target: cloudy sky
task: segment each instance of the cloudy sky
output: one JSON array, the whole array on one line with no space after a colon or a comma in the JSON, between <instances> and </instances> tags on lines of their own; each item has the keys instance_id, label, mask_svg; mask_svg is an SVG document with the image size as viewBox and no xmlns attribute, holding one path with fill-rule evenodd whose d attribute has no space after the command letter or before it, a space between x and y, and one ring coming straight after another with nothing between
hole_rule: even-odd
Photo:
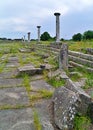
<instances>
[{"instance_id":1,"label":"cloudy sky","mask_svg":"<svg viewBox=\"0 0 93 130\"><path fill-rule=\"evenodd\" d=\"M40 25L41 27L41 34L46 31L49 32L50 35L54 37L55 35L55 18L54 14L55 12L59 12L61 13L60 20L60 33L61 31L60 37L62 38L69 39L71 38L73 34L75 34L79 32L82 33L85 31L89 30L93 30L93 0L0 0L0 37L15 38L21 38L24 34L27 38L27 32L31 32L31 38L37 38L37 27L35 26Z\"/></svg>"}]
</instances>

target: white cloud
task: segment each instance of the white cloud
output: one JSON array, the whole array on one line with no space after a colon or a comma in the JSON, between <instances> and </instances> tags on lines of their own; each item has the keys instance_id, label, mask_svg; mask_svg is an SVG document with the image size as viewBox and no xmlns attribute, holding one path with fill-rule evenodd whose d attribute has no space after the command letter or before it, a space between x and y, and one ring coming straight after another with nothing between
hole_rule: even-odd
<instances>
[{"instance_id":1,"label":"white cloud","mask_svg":"<svg viewBox=\"0 0 93 130\"><path fill-rule=\"evenodd\" d=\"M62 16L71 13L69 12L74 12L75 14L75 10L77 12L83 11L87 9L92 7L93 5L93 0L1 0L0 3L0 31L6 31L8 32L9 30L16 31L24 32L28 30L30 28L32 28L32 26L36 27L37 25L41 25L41 27L44 22L46 22L51 16L52 18L55 12L59 12L63 15Z\"/></svg>"}]
</instances>

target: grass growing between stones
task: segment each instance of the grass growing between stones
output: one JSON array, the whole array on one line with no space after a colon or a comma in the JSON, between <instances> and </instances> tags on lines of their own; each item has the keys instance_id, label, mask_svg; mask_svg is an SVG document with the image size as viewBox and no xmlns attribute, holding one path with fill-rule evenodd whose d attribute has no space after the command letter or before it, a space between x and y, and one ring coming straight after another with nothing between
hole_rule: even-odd
<instances>
[{"instance_id":1,"label":"grass growing between stones","mask_svg":"<svg viewBox=\"0 0 93 130\"><path fill-rule=\"evenodd\" d=\"M53 77L47 80L47 82L55 88L57 88L63 86L64 86L65 82L65 80L59 79L55 78L57 77Z\"/></svg>"},{"instance_id":2,"label":"grass growing between stones","mask_svg":"<svg viewBox=\"0 0 93 130\"><path fill-rule=\"evenodd\" d=\"M4 110L13 109L20 109L32 106L30 104L26 105L18 105L20 104L13 106L15 105L6 105L0 106L0 110Z\"/></svg>"},{"instance_id":3,"label":"grass growing between stones","mask_svg":"<svg viewBox=\"0 0 93 130\"><path fill-rule=\"evenodd\" d=\"M90 124L91 124L89 119L85 116L76 115L74 121L74 130L88 130L90 126Z\"/></svg>"},{"instance_id":4,"label":"grass growing between stones","mask_svg":"<svg viewBox=\"0 0 93 130\"><path fill-rule=\"evenodd\" d=\"M81 79L82 77L86 78L86 82L84 87L82 88L86 89L93 88L93 73L87 72L85 68L74 67L76 68L72 71L78 72L82 74L82 75ZM80 76L75 75L77 76L72 75L74 76L70 78L75 81L76 81L81 78L80 77Z\"/></svg>"},{"instance_id":5,"label":"grass growing between stones","mask_svg":"<svg viewBox=\"0 0 93 130\"><path fill-rule=\"evenodd\" d=\"M40 121L39 116L36 110L34 110L34 125L36 130L42 130L42 127Z\"/></svg>"},{"instance_id":6,"label":"grass growing between stones","mask_svg":"<svg viewBox=\"0 0 93 130\"><path fill-rule=\"evenodd\" d=\"M81 74L80 76L79 73L75 73L72 75L70 75L71 80L73 81L77 81L82 78Z\"/></svg>"},{"instance_id":7,"label":"grass growing between stones","mask_svg":"<svg viewBox=\"0 0 93 130\"><path fill-rule=\"evenodd\" d=\"M30 81L30 77L26 74L24 74L23 77L23 83L28 93L31 91Z\"/></svg>"},{"instance_id":8,"label":"grass growing between stones","mask_svg":"<svg viewBox=\"0 0 93 130\"><path fill-rule=\"evenodd\" d=\"M84 87L84 89L86 89L93 88L93 73L89 73L85 76L87 77L86 83Z\"/></svg>"},{"instance_id":9,"label":"grass growing between stones","mask_svg":"<svg viewBox=\"0 0 93 130\"><path fill-rule=\"evenodd\" d=\"M50 91L43 89L42 90L34 91L35 93L35 95L31 95L30 97L31 101L35 101L41 99L48 99L52 97L53 93L53 91ZM33 90L32 89L32 91L33 91Z\"/></svg>"},{"instance_id":10,"label":"grass growing between stones","mask_svg":"<svg viewBox=\"0 0 93 130\"><path fill-rule=\"evenodd\" d=\"M19 58L19 62L21 66L25 65L26 64L34 64L36 66L34 67L39 67L42 62L43 64L43 59L42 61L41 57L37 56L34 56L36 55L32 53L28 54L20 54L20 52L18 56Z\"/></svg>"}]
</instances>

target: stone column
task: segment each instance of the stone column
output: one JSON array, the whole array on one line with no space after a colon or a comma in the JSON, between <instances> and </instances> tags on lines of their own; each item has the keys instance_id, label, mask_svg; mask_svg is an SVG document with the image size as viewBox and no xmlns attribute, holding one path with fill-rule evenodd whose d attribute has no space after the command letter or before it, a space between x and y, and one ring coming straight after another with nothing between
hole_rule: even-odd
<instances>
[{"instance_id":1,"label":"stone column","mask_svg":"<svg viewBox=\"0 0 93 130\"><path fill-rule=\"evenodd\" d=\"M40 27L42 26L37 26L38 30L38 42L40 42Z\"/></svg>"},{"instance_id":2,"label":"stone column","mask_svg":"<svg viewBox=\"0 0 93 130\"><path fill-rule=\"evenodd\" d=\"M62 46L60 50L59 57L59 69L69 70L68 69L68 45L66 44L62 44Z\"/></svg>"},{"instance_id":3,"label":"stone column","mask_svg":"<svg viewBox=\"0 0 93 130\"><path fill-rule=\"evenodd\" d=\"M60 20L59 19L60 13L54 13L54 14L56 17L56 43L59 43L60 41Z\"/></svg>"},{"instance_id":4,"label":"stone column","mask_svg":"<svg viewBox=\"0 0 93 130\"><path fill-rule=\"evenodd\" d=\"M25 34L23 40L24 38L24 43L25 41Z\"/></svg>"},{"instance_id":5,"label":"stone column","mask_svg":"<svg viewBox=\"0 0 93 130\"><path fill-rule=\"evenodd\" d=\"M30 42L30 32L28 32L28 42Z\"/></svg>"}]
</instances>

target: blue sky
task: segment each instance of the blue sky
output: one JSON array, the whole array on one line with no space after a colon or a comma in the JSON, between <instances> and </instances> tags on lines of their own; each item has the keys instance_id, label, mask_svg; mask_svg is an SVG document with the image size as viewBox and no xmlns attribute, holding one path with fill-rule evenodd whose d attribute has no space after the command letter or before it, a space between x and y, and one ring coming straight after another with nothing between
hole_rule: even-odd
<instances>
[{"instance_id":1,"label":"blue sky","mask_svg":"<svg viewBox=\"0 0 93 130\"><path fill-rule=\"evenodd\" d=\"M24 34L27 38L27 32L31 32L31 37L32 39L37 38L37 28L36 26L40 25L41 27L41 34L46 31L49 32L50 35L54 37L56 32L55 31L55 18L54 13L57 12L61 13L60 20L60 38L70 39L73 35L79 32L82 33L85 31L89 30L93 30L93 0L1 0L0 3L0 37L15 38L20 38L24 36Z\"/></svg>"}]
</instances>

